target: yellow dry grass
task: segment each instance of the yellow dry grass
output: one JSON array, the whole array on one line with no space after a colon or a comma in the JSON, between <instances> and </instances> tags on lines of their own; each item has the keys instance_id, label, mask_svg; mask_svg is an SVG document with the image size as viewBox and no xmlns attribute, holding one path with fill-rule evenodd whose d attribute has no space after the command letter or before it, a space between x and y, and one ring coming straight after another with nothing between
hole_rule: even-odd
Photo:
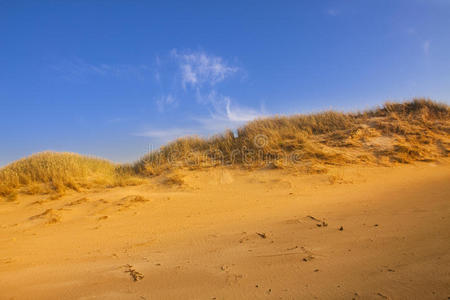
<instances>
[{"instance_id":1,"label":"yellow dry grass","mask_svg":"<svg viewBox=\"0 0 450 300\"><path fill-rule=\"evenodd\" d=\"M294 168L305 173L326 173L328 165L362 164L385 165L418 161L433 161L448 157L450 146L450 110L448 105L438 103L425 99L415 99L404 103L387 103L382 107L365 112L349 113L330 111L306 115L280 116L258 119L238 129L236 134L229 130L221 134L205 139L194 136L178 139L145 156L132 165L117 165L103 159L88 157L72 153L61 153L49 152L39 153L12 163L0 170L0 195L9 200L15 200L18 193L33 194L41 194L52 193L51 198L55 199L61 196L67 189L76 191L96 187L107 187L135 185L143 182L142 176L158 175L166 171L181 168L195 169L220 165L234 165L247 168L263 167L272 168ZM168 176L167 184L182 184L182 179Z\"/></svg>"},{"instance_id":2,"label":"yellow dry grass","mask_svg":"<svg viewBox=\"0 0 450 300\"><path fill-rule=\"evenodd\" d=\"M70 153L42 152L12 163L0 170L0 195L13 200L18 191L28 194L46 194L50 193L62 195L68 189L79 191L84 188L88 188L102 186L106 187L119 186L134 184L138 184L141 179L130 175L123 166L116 165L106 160L102 159L83 156L78 154Z\"/></svg>"},{"instance_id":3,"label":"yellow dry grass","mask_svg":"<svg viewBox=\"0 0 450 300\"><path fill-rule=\"evenodd\" d=\"M306 115L280 116L258 119L237 130L237 135L230 131L205 139L193 136L179 139L144 157L132 166L137 174L159 174L165 170L180 167L196 168L201 167L208 167L220 164L254 167L266 166L275 168L290 167L294 166L308 172L319 173L326 171L326 165L340 165L352 163L377 164L406 163L414 161L425 161L436 160L442 157L447 157L449 152L450 114L449 106L426 99L416 99L403 103L386 103L383 107L368 111L355 113L345 113L330 111Z\"/></svg>"}]
</instances>

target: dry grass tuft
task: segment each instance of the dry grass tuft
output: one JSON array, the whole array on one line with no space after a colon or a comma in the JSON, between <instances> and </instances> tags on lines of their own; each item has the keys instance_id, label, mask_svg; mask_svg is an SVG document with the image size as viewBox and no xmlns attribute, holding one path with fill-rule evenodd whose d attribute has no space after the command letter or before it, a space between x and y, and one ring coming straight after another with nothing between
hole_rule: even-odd
<instances>
[{"instance_id":1,"label":"dry grass tuft","mask_svg":"<svg viewBox=\"0 0 450 300\"><path fill-rule=\"evenodd\" d=\"M51 198L59 198L68 190L78 191L94 187L103 186L108 187L130 185L135 185L141 183L142 179L132 176L124 167L116 165L106 160L88 157L72 153L42 152L17 161L10 164L0 170L0 196L9 197L19 191L28 194L47 194L52 193Z\"/></svg>"}]
</instances>

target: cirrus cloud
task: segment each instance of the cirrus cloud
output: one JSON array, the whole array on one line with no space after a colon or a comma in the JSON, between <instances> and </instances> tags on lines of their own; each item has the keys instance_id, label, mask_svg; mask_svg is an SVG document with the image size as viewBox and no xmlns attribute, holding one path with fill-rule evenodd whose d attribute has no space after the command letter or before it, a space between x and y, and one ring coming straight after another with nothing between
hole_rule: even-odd
<instances>
[{"instance_id":1,"label":"cirrus cloud","mask_svg":"<svg viewBox=\"0 0 450 300\"><path fill-rule=\"evenodd\" d=\"M209 111L209 114L191 115L185 120L187 127L176 127L162 128L156 124L148 126L134 135L148 137L161 141L168 141L186 135L208 136L227 129L235 129L247 122L264 115L262 111L241 105L235 100L221 92L221 83L232 77L242 69L229 63L222 57L201 51L180 51L174 48L167 57L157 57L155 78L160 90L160 96L156 98L155 102L160 113L166 113L168 108L177 108L185 106L186 104L198 106L200 112Z\"/></svg>"},{"instance_id":2,"label":"cirrus cloud","mask_svg":"<svg viewBox=\"0 0 450 300\"><path fill-rule=\"evenodd\" d=\"M178 61L181 75L181 81L183 88L190 86L196 88L206 85L212 86L224 80L239 70L239 68L228 65L221 57L207 54L203 51L197 52L191 52L179 53L175 48L170 55Z\"/></svg>"}]
</instances>

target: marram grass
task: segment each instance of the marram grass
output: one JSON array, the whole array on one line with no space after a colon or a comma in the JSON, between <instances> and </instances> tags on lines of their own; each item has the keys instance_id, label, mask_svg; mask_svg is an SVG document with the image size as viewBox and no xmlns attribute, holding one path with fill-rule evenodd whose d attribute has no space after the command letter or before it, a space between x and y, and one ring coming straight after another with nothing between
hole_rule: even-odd
<instances>
[{"instance_id":1,"label":"marram grass","mask_svg":"<svg viewBox=\"0 0 450 300\"><path fill-rule=\"evenodd\" d=\"M328 111L305 115L279 116L255 120L238 129L236 134L230 131L208 138L202 138L193 136L178 139L143 157L133 164L121 165L102 159L70 153L42 152L14 162L0 169L0 197L13 200L18 193L60 195L69 190L79 191L83 189L132 185L140 184L145 181L144 177L156 175L178 168L194 169L219 165L234 165L249 168L267 166L278 168L291 167L310 173L326 172L329 165L363 164L382 165L400 163L410 163L416 161L430 161L448 158L450 151L450 110L448 105L434 102L426 99L415 99L405 103L387 103L383 106L369 111L350 113ZM297 155L295 161L285 160L293 154Z\"/></svg>"}]
</instances>

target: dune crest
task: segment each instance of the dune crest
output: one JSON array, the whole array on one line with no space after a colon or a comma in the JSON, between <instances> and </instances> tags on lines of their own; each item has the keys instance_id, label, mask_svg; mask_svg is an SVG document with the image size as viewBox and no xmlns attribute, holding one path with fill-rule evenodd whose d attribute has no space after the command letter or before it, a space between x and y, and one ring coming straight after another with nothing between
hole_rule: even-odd
<instances>
[{"instance_id":1,"label":"dune crest","mask_svg":"<svg viewBox=\"0 0 450 300\"><path fill-rule=\"evenodd\" d=\"M361 165L370 166L387 166L418 161L437 161L447 158L450 152L450 108L446 105L423 99L416 99L403 103L386 103L383 107L358 113L344 113L332 111L306 115L280 116L256 120L238 129L236 134L230 131L205 139L197 137L189 137L181 138L143 157L134 164L115 164L103 159L88 157L72 153L61 153L49 152L39 153L12 163L0 169L0 197L13 202L19 194L51 194L55 200L67 191L78 191L144 184L147 177L162 175L161 183L171 186L183 186L184 180L176 172L177 168L194 170L219 166L225 166L251 169L256 168L279 169L288 168L305 173L327 173L329 166ZM232 180L225 175L221 178L226 182Z\"/></svg>"}]
</instances>

